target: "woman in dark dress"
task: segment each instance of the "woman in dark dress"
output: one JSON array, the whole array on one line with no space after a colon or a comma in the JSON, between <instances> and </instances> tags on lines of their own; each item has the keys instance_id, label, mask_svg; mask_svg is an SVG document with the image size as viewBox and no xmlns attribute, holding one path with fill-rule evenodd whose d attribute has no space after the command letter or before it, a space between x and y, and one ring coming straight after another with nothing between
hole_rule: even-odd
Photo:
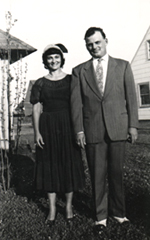
<instances>
[{"instance_id":1,"label":"woman in dark dress","mask_svg":"<svg viewBox=\"0 0 150 240\"><path fill-rule=\"evenodd\" d=\"M84 173L80 150L76 143L74 141L71 125L70 108L70 88L71 76L61 71L65 61L63 53L68 51L63 44L56 44L54 45L48 45L44 50L42 57L45 68L49 71L48 75L38 79L35 83L32 88L30 101L33 105L33 117L36 147L36 176L35 181L37 190L45 190L48 194L49 204L49 214L46 220L52 224L53 224L56 216L56 193L61 192L65 193L66 197L66 218L68 222L73 219L72 200L73 196L73 192L83 188L84 182Z\"/></svg>"}]
</instances>

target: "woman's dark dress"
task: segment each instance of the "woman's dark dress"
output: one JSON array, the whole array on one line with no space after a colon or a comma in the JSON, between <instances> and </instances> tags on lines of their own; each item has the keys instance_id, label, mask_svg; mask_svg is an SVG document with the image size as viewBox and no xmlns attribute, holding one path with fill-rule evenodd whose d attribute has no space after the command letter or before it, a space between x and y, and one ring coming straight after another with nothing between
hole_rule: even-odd
<instances>
[{"instance_id":1,"label":"woman's dark dress","mask_svg":"<svg viewBox=\"0 0 150 240\"><path fill-rule=\"evenodd\" d=\"M50 192L66 192L76 191L83 188L84 182L84 173L80 150L76 143L74 142L73 137L71 125L70 108L70 87L71 77L72 76L68 75L62 79L57 81L53 81L48 79L44 77L37 80L32 88L30 101L33 105L40 101L43 105L43 111L40 117L39 126L40 132L43 138L44 144L42 149L38 147L36 149L36 176L35 178L36 188Z\"/></svg>"}]
</instances>

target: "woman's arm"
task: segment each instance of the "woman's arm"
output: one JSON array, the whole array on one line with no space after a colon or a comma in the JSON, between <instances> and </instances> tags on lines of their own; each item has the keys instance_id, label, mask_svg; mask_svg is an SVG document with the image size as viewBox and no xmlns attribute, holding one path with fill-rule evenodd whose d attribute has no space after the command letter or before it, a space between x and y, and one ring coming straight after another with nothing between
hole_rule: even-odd
<instances>
[{"instance_id":1,"label":"woman's arm","mask_svg":"<svg viewBox=\"0 0 150 240\"><path fill-rule=\"evenodd\" d=\"M40 148L44 148L43 147L42 145L44 144L43 139L40 133L39 128L39 121L42 109L42 106L40 102L39 102L33 105L33 121L34 129L35 137L35 141L38 147L39 146Z\"/></svg>"}]
</instances>

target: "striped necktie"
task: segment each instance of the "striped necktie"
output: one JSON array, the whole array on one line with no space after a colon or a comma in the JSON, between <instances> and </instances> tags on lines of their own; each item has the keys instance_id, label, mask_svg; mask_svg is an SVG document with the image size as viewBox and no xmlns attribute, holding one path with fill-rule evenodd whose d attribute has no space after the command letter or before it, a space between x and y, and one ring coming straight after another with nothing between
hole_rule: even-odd
<instances>
[{"instance_id":1,"label":"striped necktie","mask_svg":"<svg viewBox=\"0 0 150 240\"><path fill-rule=\"evenodd\" d=\"M96 68L96 78L99 90L102 96L103 96L103 68L101 63L102 59L98 59L98 62Z\"/></svg>"}]
</instances>

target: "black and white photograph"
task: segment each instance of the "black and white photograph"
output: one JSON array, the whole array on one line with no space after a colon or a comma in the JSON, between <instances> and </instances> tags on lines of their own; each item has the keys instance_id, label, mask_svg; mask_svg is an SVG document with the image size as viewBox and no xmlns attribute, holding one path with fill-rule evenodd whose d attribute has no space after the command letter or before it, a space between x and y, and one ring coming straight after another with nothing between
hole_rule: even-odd
<instances>
[{"instance_id":1,"label":"black and white photograph","mask_svg":"<svg viewBox=\"0 0 150 240\"><path fill-rule=\"evenodd\" d=\"M4 0L0 0L0 240L150 240L150 16L150 0L78 0L74 1L64 0Z\"/></svg>"}]
</instances>

